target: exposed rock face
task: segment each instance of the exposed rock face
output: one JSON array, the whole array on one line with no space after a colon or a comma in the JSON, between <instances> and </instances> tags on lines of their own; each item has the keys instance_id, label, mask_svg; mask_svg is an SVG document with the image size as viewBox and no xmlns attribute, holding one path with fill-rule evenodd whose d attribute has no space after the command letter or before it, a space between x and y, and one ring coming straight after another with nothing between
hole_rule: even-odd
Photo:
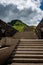
<instances>
[{"instance_id":1,"label":"exposed rock face","mask_svg":"<svg viewBox=\"0 0 43 65\"><path fill-rule=\"evenodd\" d=\"M38 25L36 29L36 32L39 38L43 39L43 18L40 23Z\"/></svg>"},{"instance_id":2,"label":"exposed rock face","mask_svg":"<svg viewBox=\"0 0 43 65\"><path fill-rule=\"evenodd\" d=\"M6 37L4 36L10 37L8 36L13 36L13 34L14 34L18 31L16 29L12 28L12 26L6 23L1 20L0 21L0 37L4 37L2 36Z\"/></svg>"}]
</instances>

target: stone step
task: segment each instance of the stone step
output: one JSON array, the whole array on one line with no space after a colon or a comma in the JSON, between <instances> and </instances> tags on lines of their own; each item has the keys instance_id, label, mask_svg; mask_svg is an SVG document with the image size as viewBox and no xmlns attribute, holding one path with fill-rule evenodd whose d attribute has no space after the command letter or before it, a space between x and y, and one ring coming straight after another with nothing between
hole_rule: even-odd
<instances>
[{"instance_id":1,"label":"stone step","mask_svg":"<svg viewBox=\"0 0 43 65\"><path fill-rule=\"evenodd\" d=\"M40 43L35 44L37 43L21 43L18 45L43 45L42 43L38 44Z\"/></svg>"},{"instance_id":2,"label":"stone step","mask_svg":"<svg viewBox=\"0 0 43 65\"><path fill-rule=\"evenodd\" d=\"M27 46L29 45L21 46L23 45L17 47L25 47L34 48L32 47L37 48L43 48L43 46Z\"/></svg>"},{"instance_id":3,"label":"stone step","mask_svg":"<svg viewBox=\"0 0 43 65\"><path fill-rule=\"evenodd\" d=\"M24 63L43 63L43 59L33 58L12 58L12 62Z\"/></svg>"},{"instance_id":4,"label":"stone step","mask_svg":"<svg viewBox=\"0 0 43 65\"><path fill-rule=\"evenodd\" d=\"M34 55L30 54L32 55L28 54L13 54L15 55L11 55L11 57L16 58L40 58L38 59L43 58L43 55L37 54L39 55L33 54Z\"/></svg>"},{"instance_id":5,"label":"stone step","mask_svg":"<svg viewBox=\"0 0 43 65\"><path fill-rule=\"evenodd\" d=\"M20 42L43 42L43 39L20 39Z\"/></svg>"},{"instance_id":6,"label":"stone step","mask_svg":"<svg viewBox=\"0 0 43 65\"><path fill-rule=\"evenodd\" d=\"M27 43L21 43L18 45L42 45L43 47L43 44L42 43L38 44L33 43L35 44Z\"/></svg>"},{"instance_id":7,"label":"stone step","mask_svg":"<svg viewBox=\"0 0 43 65\"><path fill-rule=\"evenodd\" d=\"M19 46L43 46L43 45L39 44L41 45L37 44L37 45L32 44L34 45L30 44L19 44Z\"/></svg>"},{"instance_id":8,"label":"stone step","mask_svg":"<svg viewBox=\"0 0 43 65\"><path fill-rule=\"evenodd\" d=\"M41 44L39 43L43 44L43 42L39 41L38 42L36 41L31 41L27 42L29 41L25 42L24 40L24 42L20 42L20 44Z\"/></svg>"},{"instance_id":9,"label":"stone step","mask_svg":"<svg viewBox=\"0 0 43 65\"><path fill-rule=\"evenodd\" d=\"M18 46L18 48L31 48L29 47L34 48L43 48L43 46L31 46L33 47L29 46Z\"/></svg>"},{"instance_id":10,"label":"stone step","mask_svg":"<svg viewBox=\"0 0 43 65\"><path fill-rule=\"evenodd\" d=\"M12 63L10 64L6 64L9 65L43 65L43 63Z\"/></svg>"},{"instance_id":11,"label":"stone step","mask_svg":"<svg viewBox=\"0 0 43 65\"><path fill-rule=\"evenodd\" d=\"M26 50L30 51L31 49L31 51L34 50L35 52L35 50L39 51L37 50L41 51L39 50L43 51L43 49L37 48L17 48L16 50L15 48L15 52L17 50L21 50L19 51L23 50L27 51Z\"/></svg>"},{"instance_id":12,"label":"stone step","mask_svg":"<svg viewBox=\"0 0 43 65\"><path fill-rule=\"evenodd\" d=\"M42 54L43 56L43 51L15 51L17 52L13 52L12 54L16 54L14 53L19 54Z\"/></svg>"}]
</instances>

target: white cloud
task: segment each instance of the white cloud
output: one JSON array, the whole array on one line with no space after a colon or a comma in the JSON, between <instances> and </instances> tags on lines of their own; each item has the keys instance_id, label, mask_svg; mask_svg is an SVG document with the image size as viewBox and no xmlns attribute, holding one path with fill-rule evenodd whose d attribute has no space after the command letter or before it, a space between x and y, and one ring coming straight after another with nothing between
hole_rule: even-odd
<instances>
[{"instance_id":1,"label":"white cloud","mask_svg":"<svg viewBox=\"0 0 43 65\"><path fill-rule=\"evenodd\" d=\"M0 0L0 3L4 5L5 6L11 4L16 5L18 9L23 10L24 8L28 8L32 7L33 9L39 7L40 7L41 3L42 0Z\"/></svg>"},{"instance_id":2,"label":"white cloud","mask_svg":"<svg viewBox=\"0 0 43 65\"><path fill-rule=\"evenodd\" d=\"M43 11L40 8L42 0L0 0L0 4L2 4L5 7L11 4L13 5L13 7L11 7L11 9L8 7L10 10L8 10L6 14L8 14L5 18L3 17L3 20L8 21L13 19L16 19L16 18L22 20L25 23L29 25L37 25L42 18L43 16ZM18 12L16 12L14 7L16 6ZM14 9L14 12L13 12ZM6 8L7 9L7 8ZM9 13L9 14L8 13Z\"/></svg>"}]
</instances>

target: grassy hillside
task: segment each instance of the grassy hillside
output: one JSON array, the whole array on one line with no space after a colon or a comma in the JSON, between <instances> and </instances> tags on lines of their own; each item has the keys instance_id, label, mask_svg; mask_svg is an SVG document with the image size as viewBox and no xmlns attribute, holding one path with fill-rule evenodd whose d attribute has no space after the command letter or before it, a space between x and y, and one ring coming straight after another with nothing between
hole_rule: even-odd
<instances>
[{"instance_id":1,"label":"grassy hillside","mask_svg":"<svg viewBox=\"0 0 43 65\"><path fill-rule=\"evenodd\" d=\"M35 31L36 27L37 26L28 26L21 21L19 20L13 20L10 22L7 23L13 26L12 27L19 31L19 32L30 31Z\"/></svg>"},{"instance_id":2,"label":"grassy hillside","mask_svg":"<svg viewBox=\"0 0 43 65\"><path fill-rule=\"evenodd\" d=\"M29 27L21 21L19 20L13 20L10 22L7 23L13 26L12 27L19 31L19 32L23 32L25 29L25 28Z\"/></svg>"}]
</instances>

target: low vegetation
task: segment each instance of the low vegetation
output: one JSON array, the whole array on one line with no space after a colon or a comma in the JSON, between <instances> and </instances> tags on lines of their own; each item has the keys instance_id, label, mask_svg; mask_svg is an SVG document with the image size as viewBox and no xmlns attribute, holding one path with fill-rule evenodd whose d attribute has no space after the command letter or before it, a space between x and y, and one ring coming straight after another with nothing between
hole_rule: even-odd
<instances>
[{"instance_id":1,"label":"low vegetation","mask_svg":"<svg viewBox=\"0 0 43 65\"><path fill-rule=\"evenodd\" d=\"M13 26L12 27L19 31L19 32L23 32L25 29L25 28L29 27L21 21L19 20L13 20L10 22L7 23Z\"/></svg>"},{"instance_id":2,"label":"low vegetation","mask_svg":"<svg viewBox=\"0 0 43 65\"><path fill-rule=\"evenodd\" d=\"M7 23L13 26L12 27L19 31L19 32L30 31L35 31L36 27L37 26L28 26L21 21L19 20L13 20L10 22Z\"/></svg>"}]
</instances>

